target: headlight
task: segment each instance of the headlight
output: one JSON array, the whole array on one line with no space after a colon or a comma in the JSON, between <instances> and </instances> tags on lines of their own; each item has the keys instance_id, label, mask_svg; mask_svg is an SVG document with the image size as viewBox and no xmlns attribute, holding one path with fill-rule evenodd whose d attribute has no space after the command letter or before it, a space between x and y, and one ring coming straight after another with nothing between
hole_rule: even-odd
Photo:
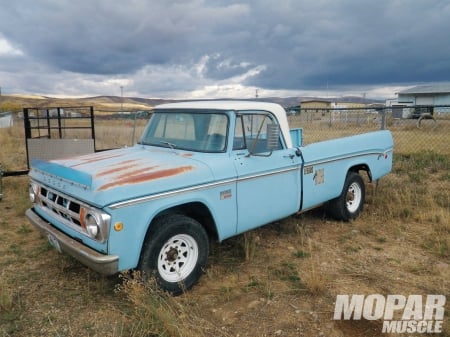
<instances>
[{"instance_id":1,"label":"headlight","mask_svg":"<svg viewBox=\"0 0 450 337\"><path fill-rule=\"evenodd\" d=\"M97 238L98 235L100 231L99 222L93 214L88 213L86 217L85 216L86 230L91 237L96 238Z\"/></svg>"},{"instance_id":2,"label":"headlight","mask_svg":"<svg viewBox=\"0 0 450 337\"><path fill-rule=\"evenodd\" d=\"M107 236L109 228L110 216L98 210L90 209L83 207L80 213L81 223L89 237L99 241L103 241Z\"/></svg>"},{"instance_id":3,"label":"headlight","mask_svg":"<svg viewBox=\"0 0 450 337\"><path fill-rule=\"evenodd\" d=\"M39 192L39 188L37 184L33 182L30 182L29 189L29 198L32 203L38 202L37 201Z\"/></svg>"}]
</instances>

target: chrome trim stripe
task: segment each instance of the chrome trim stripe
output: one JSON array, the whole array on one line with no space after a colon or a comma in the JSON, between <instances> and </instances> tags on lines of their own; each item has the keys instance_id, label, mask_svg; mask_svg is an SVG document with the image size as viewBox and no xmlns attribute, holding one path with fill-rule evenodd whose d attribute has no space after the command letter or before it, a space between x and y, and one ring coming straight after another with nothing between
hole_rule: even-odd
<instances>
[{"instance_id":1,"label":"chrome trim stripe","mask_svg":"<svg viewBox=\"0 0 450 337\"><path fill-rule=\"evenodd\" d=\"M109 208L116 209L126 207L132 205L146 202L179 194L202 190L232 183L261 178L267 176L285 173L301 169L299 164L283 169L262 173L219 181L180 189L137 198L109 205ZM367 153L362 153L338 157L326 160L321 160L305 163L305 167L310 166L323 164L340 160L353 158L370 155L383 155L394 150L390 148L384 151L375 151Z\"/></svg>"},{"instance_id":2,"label":"chrome trim stripe","mask_svg":"<svg viewBox=\"0 0 450 337\"><path fill-rule=\"evenodd\" d=\"M256 179L263 177L277 174L281 174L293 171L299 170L301 166L298 165L284 169L268 172L236 178L233 178L215 182L180 189L156 194L133 199L121 202L116 203L109 205L109 208L116 209L126 207L132 205L146 202L151 201L157 199L169 197L179 194L208 189L213 188L220 186L247 180Z\"/></svg>"},{"instance_id":3,"label":"chrome trim stripe","mask_svg":"<svg viewBox=\"0 0 450 337\"><path fill-rule=\"evenodd\" d=\"M296 165L287 168L274 171L266 172L252 175L240 177L237 180L238 182L248 180L255 179L263 177L268 176L279 174L281 174L293 171L299 171L300 169L300 165Z\"/></svg>"},{"instance_id":4,"label":"chrome trim stripe","mask_svg":"<svg viewBox=\"0 0 450 337\"><path fill-rule=\"evenodd\" d=\"M306 163L305 162L305 167L323 164L336 161L364 156L371 155L385 155L385 154L393 151L393 147L384 151L376 152L362 153L338 157L331 159L319 160Z\"/></svg>"},{"instance_id":5,"label":"chrome trim stripe","mask_svg":"<svg viewBox=\"0 0 450 337\"><path fill-rule=\"evenodd\" d=\"M219 186L224 185L235 182L235 178L227 180L200 185L181 189L156 194L137 198L112 204L107 207L112 209L116 209L125 207L136 204L142 203L161 198L169 197L178 194L190 192Z\"/></svg>"}]
</instances>

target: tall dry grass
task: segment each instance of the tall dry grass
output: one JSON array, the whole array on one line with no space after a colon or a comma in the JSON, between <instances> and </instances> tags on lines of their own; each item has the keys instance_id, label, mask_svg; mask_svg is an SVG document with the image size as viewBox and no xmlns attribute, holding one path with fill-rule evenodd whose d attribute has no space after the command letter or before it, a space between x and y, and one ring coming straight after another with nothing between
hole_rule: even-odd
<instances>
[{"instance_id":1,"label":"tall dry grass","mask_svg":"<svg viewBox=\"0 0 450 337\"><path fill-rule=\"evenodd\" d=\"M9 128L0 128L0 164L4 170L17 170L26 169L26 150L25 143L23 126L16 122L13 127Z\"/></svg>"},{"instance_id":2,"label":"tall dry grass","mask_svg":"<svg viewBox=\"0 0 450 337\"><path fill-rule=\"evenodd\" d=\"M138 331L137 335L142 336L183 337L197 337L217 335L219 329L209 321L202 317L202 313L199 310L199 306L194 296L188 293L176 298L160 290L157 285L156 280L152 279L144 279L139 272L121 274L122 281L116 288L116 292L125 297L134 306L133 315L135 323L133 330Z\"/></svg>"}]
</instances>

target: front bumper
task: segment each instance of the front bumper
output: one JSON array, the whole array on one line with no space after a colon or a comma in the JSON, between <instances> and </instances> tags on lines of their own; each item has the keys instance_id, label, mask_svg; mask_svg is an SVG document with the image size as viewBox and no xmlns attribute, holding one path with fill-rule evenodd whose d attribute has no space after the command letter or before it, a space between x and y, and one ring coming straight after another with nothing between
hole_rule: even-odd
<instances>
[{"instance_id":1,"label":"front bumper","mask_svg":"<svg viewBox=\"0 0 450 337\"><path fill-rule=\"evenodd\" d=\"M115 274L119 271L118 268L119 257L115 255L104 255L94 250L71 238L62 232L52 226L52 225L35 213L33 209L28 209L25 214L28 219L41 233L52 241L56 240L57 242L52 245L57 245L60 251L65 253L73 257L88 267L103 275L111 275Z\"/></svg>"}]
</instances>

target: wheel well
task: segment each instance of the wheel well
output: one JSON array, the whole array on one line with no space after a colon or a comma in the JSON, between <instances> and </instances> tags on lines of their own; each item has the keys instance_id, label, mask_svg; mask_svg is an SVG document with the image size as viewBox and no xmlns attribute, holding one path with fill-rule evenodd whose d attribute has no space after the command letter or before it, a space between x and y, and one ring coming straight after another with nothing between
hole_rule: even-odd
<instances>
[{"instance_id":1,"label":"wheel well","mask_svg":"<svg viewBox=\"0 0 450 337\"><path fill-rule=\"evenodd\" d=\"M171 214L182 214L194 219L200 223L205 229L210 237L218 241L218 234L216 228L215 222L209 210L203 203L199 202L192 202L185 204L179 205L165 210L161 212L154 218L152 222L164 216Z\"/></svg>"},{"instance_id":2,"label":"wheel well","mask_svg":"<svg viewBox=\"0 0 450 337\"><path fill-rule=\"evenodd\" d=\"M359 174L359 171L365 171L368 177L370 182L372 182L372 177L370 169L367 164L359 164L354 166L349 169L349 172L354 172Z\"/></svg>"}]
</instances>

